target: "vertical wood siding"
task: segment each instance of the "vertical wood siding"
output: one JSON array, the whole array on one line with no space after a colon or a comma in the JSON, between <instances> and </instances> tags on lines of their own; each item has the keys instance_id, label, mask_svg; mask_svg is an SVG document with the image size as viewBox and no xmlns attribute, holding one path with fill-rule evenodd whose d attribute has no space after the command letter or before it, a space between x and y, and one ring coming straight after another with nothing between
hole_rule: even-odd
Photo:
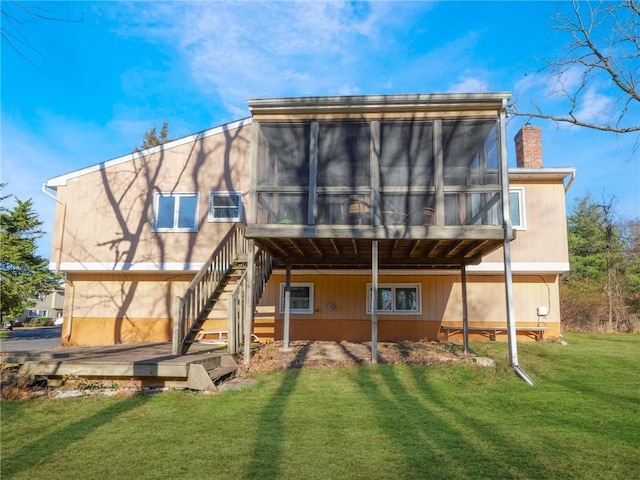
<instances>
[{"instance_id":1,"label":"vertical wood siding","mask_svg":"<svg viewBox=\"0 0 640 480\"><path fill-rule=\"evenodd\" d=\"M554 183L537 181L525 182L511 182L510 187L525 187L525 202L526 230L517 230L515 239L512 243L511 251L512 255L512 262L538 263L553 262L568 262L567 226L566 219L565 193L563 183L559 180ZM502 248L484 258L482 262L503 262Z\"/></svg>"},{"instance_id":2,"label":"vertical wood siding","mask_svg":"<svg viewBox=\"0 0 640 480\"><path fill-rule=\"evenodd\" d=\"M57 262L62 242L61 262L104 262L110 264L117 262L139 263L148 262L159 264L170 262L203 262L229 228L229 223L208 223L208 205L210 191L243 191L245 206L248 192L249 127L242 127L235 130L222 133L84 175L68 181L66 186L58 187L58 199L51 261ZM198 233L152 232L153 204L154 194L161 192L199 192L199 229Z\"/></svg>"}]
</instances>

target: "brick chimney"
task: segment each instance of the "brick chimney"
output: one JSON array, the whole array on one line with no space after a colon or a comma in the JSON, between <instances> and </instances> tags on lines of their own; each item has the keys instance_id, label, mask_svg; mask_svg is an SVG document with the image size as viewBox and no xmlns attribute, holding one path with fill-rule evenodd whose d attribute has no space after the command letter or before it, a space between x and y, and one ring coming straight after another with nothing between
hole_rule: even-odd
<instances>
[{"instance_id":1,"label":"brick chimney","mask_svg":"<svg viewBox=\"0 0 640 480\"><path fill-rule=\"evenodd\" d=\"M516 160L518 168L543 168L542 153L541 127L526 125L515 135Z\"/></svg>"}]
</instances>

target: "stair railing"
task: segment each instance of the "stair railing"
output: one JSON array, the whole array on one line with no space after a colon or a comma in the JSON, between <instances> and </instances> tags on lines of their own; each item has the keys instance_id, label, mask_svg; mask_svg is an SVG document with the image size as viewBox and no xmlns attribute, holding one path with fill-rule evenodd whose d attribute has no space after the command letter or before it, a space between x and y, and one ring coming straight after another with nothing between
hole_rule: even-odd
<instances>
[{"instance_id":1,"label":"stair railing","mask_svg":"<svg viewBox=\"0 0 640 480\"><path fill-rule=\"evenodd\" d=\"M229 294L228 301L228 324L227 328L228 340L228 354L236 354L240 352L240 346L244 343L243 338L246 321L252 321L252 319L246 319L244 304L249 298L252 302L252 306L251 311L254 311L266 287L269 278L276 263L276 259L268 253L256 247L254 250L254 279L253 292L249 293L249 282L246 271L241 276L233 292Z\"/></svg>"},{"instance_id":2,"label":"stair railing","mask_svg":"<svg viewBox=\"0 0 640 480\"><path fill-rule=\"evenodd\" d=\"M244 236L244 226L240 224L234 224L215 249L191 282L182 296L176 297L174 308L174 319L172 345L172 351L173 355L185 354L194 338L198 325L203 322L208 314L208 308L214 300L214 296L231 271L234 263L239 255L246 254L248 249L248 244Z\"/></svg>"}]
</instances>

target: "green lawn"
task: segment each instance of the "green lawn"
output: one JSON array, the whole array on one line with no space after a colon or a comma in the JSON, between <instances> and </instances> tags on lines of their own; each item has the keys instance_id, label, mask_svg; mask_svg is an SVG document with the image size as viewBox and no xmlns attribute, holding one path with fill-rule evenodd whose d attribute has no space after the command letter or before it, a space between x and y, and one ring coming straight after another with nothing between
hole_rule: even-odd
<instances>
[{"instance_id":1,"label":"green lawn","mask_svg":"<svg viewBox=\"0 0 640 480\"><path fill-rule=\"evenodd\" d=\"M304 369L262 374L256 387L210 396L189 392L173 392L129 398L94 398L3 401L1 409L1 477L20 479L145 479L277 479L501 479L510 478L533 479L625 479L640 478L640 335L611 335L569 334L567 348L555 343L519 344L520 363L537 384L530 388L506 367L506 343L474 343L472 350L495 357L499 365L494 369L459 364L434 367L390 365Z\"/></svg>"}]
</instances>

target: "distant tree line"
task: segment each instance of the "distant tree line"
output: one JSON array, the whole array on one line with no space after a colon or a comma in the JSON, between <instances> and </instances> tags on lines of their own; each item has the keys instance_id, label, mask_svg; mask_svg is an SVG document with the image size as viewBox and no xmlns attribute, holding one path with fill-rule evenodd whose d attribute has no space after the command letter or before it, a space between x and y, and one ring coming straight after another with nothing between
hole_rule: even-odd
<instances>
[{"instance_id":1,"label":"distant tree line","mask_svg":"<svg viewBox=\"0 0 640 480\"><path fill-rule=\"evenodd\" d=\"M597 331L606 332L640 332L640 220L637 218L629 220L616 220L615 211L615 200L597 202L588 194L581 198L577 199L571 213L568 217L568 240L571 271L562 277L560 288L563 330Z\"/></svg>"}]
</instances>

